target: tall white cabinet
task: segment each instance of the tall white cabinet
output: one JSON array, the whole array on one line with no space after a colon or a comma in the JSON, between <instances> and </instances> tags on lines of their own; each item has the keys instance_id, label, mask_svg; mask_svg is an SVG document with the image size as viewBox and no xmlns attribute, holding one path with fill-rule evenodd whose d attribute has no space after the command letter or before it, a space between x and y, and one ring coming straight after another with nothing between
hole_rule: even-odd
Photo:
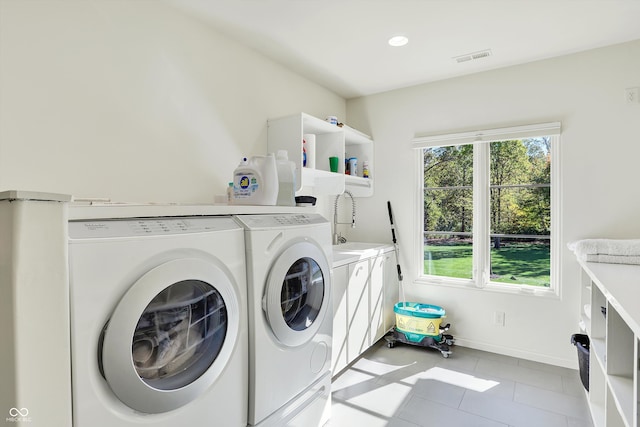
<instances>
[{"instance_id":1,"label":"tall white cabinet","mask_svg":"<svg viewBox=\"0 0 640 427\"><path fill-rule=\"evenodd\" d=\"M296 164L296 194L327 195L342 194L346 188L355 196L364 197L373 195L374 159L373 140L367 135L346 125L339 127L305 113L298 113L289 116L268 120L268 137L267 146L268 152L275 153L279 150L287 150L289 159ZM315 144L315 168L303 167L303 138L304 134L314 134L316 139ZM356 175L345 175L345 160L349 157L358 157L358 171ZM338 172L330 172L329 157L338 157ZM363 161L368 162L369 178L363 177Z\"/></svg>"},{"instance_id":2,"label":"tall white cabinet","mask_svg":"<svg viewBox=\"0 0 640 427\"><path fill-rule=\"evenodd\" d=\"M582 294L581 321L590 339L589 383L588 400L595 427L640 427L639 413L640 391L640 266L634 265L608 264L579 261L582 268L581 278Z\"/></svg>"},{"instance_id":3,"label":"tall white cabinet","mask_svg":"<svg viewBox=\"0 0 640 427\"><path fill-rule=\"evenodd\" d=\"M40 427L72 425L72 398L70 361L69 286L67 267L67 224L69 195L22 191L1 191L0 199L0 346L0 410L7 426L21 426Z\"/></svg>"}]
</instances>

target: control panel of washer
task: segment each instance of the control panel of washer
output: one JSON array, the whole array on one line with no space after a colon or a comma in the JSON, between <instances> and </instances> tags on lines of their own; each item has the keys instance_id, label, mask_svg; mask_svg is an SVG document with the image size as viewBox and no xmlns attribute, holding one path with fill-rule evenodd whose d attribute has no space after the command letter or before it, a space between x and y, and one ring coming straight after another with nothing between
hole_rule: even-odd
<instances>
[{"instance_id":1,"label":"control panel of washer","mask_svg":"<svg viewBox=\"0 0 640 427\"><path fill-rule=\"evenodd\" d=\"M174 218L148 218L119 220L93 220L69 221L69 238L74 239L105 238L149 236L185 234L238 229L240 228L231 217L178 217Z\"/></svg>"}]
</instances>

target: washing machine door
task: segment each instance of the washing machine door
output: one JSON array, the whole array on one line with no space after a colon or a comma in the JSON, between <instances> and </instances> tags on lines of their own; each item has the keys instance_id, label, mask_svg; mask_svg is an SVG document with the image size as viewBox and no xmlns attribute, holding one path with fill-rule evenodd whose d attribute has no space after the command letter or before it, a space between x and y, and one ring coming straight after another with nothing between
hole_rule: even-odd
<instances>
[{"instance_id":1,"label":"washing machine door","mask_svg":"<svg viewBox=\"0 0 640 427\"><path fill-rule=\"evenodd\" d=\"M101 371L110 388L121 401L134 410L146 413L160 413L175 409L200 396L221 374L230 358L239 334L239 301L230 278L217 264L199 259L189 258L169 261L151 270L134 283L118 303L102 334L99 355Z\"/></svg>"},{"instance_id":2,"label":"washing machine door","mask_svg":"<svg viewBox=\"0 0 640 427\"><path fill-rule=\"evenodd\" d=\"M293 244L283 251L273 264L268 277L263 306L270 328L279 342L290 347L299 346L311 340L315 335L320 327L330 305L330 270L326 256L319 247L308 241L302 241Z\"/></svg>"}]
</instances>

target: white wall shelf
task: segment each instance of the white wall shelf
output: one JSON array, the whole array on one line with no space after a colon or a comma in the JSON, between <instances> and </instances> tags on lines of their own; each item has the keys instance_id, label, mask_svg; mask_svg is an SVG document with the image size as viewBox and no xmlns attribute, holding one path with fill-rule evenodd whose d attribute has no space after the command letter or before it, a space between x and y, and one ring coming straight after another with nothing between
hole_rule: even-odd
<instances>
[{"instance_id":1,"label":"white wall shelf","mask_svg":"<svg viewBox=\"0 0 640 427\"><path fill-rule=\"evenodd\" d=\"M287 150L289 158L296 164L296 194L329 195L341 194L347 189L351 191L354 196L359 197L371 196L373 192L373 179L362 177L362 165L365 160L369 163L369 174L373 177L373 141L368 135L347 126L339 127L305 113L299 113L289 116L268 120L268 140L267 144L268 152L276 152L280 150ZM315 152L315 168L304 167L302 150L303 138L304 134L312 134L316 135ZM345 156L358 158L358 176L345 175ZM339 157L338 172L330 172L329 157Z\"/></svg>"},{"instance_id":2,"label":"white wall shelf","mask_svg":"<svg viewBox=\"0 0 640 427\"><path fill-rule=\"evenodd\" d=\"M348 126L344 125L343 129L345 133L345 153L347 157L356 157L358 160L357 175L345 175L346 187L355 196L361 197L372 196L373 194L374 161L373 141L371 137L359 131ZM369 178L363 177L363 167L365 160L368 164Z\"/></svg>"},{"instance_id":3,"label":"white wall shelf","mask_svg":"<svg viewBox=\"0 0 640 427\"><path fill-rule=\"evenodd\" d=\"M638 411L640 396L640 361L640 266L584 262L579 260L583 271L581 278L583 306L591 304L590 316L581 316L581 321L585 323L586 330L590 338L590 360L588 401L595 427L636 427L640 426Z\"/></svg>"}]
</instances>

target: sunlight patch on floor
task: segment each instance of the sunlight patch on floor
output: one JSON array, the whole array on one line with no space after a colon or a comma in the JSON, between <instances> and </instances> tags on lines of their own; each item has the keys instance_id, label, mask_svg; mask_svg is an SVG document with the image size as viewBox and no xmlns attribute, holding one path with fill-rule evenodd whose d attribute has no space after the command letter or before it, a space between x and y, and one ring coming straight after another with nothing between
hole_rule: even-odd
<instances>
[{"instance_id":1,"label":"sunlight patch on floor","mask_svg":"<svg viewBox=\"0 0 640 427\"><path fill-rule=\"evenodd\" d=\"M411 387L396 383L393 383L381 386L378 386L374 389L361 393L353 397L348 399L348 403L369 413L384 417L392 417L397 414L400 409L406 401L411 390Z\"/></svg>"},{"instance_id":2,"label":"sunlight patch on floor","mask_svg":"<svg viewBox=\"0 0 640 427\"><path fill-rule=\"evenodd\" d=\"M353 368L370 373L376 375L383 375L391 373L408 367L417 364L414 362L403 365L394 364L390 364L366 359L364 358L357 361L353 366Z\"/></svg>"},{"instance_id":3,"label":"sunlight patch on floor","mask_svg":"<svg viewBox=\"0 0 640 427\"><path fill-rule=\"evenodd\" d=\"M443 382L468 389L473 391L482 392L486 391L500 384L496 381L483 379L475 376L437 367L426 370L425 373L420 376L423 379L431 379Z\"/></svg>"}]
</instances>

